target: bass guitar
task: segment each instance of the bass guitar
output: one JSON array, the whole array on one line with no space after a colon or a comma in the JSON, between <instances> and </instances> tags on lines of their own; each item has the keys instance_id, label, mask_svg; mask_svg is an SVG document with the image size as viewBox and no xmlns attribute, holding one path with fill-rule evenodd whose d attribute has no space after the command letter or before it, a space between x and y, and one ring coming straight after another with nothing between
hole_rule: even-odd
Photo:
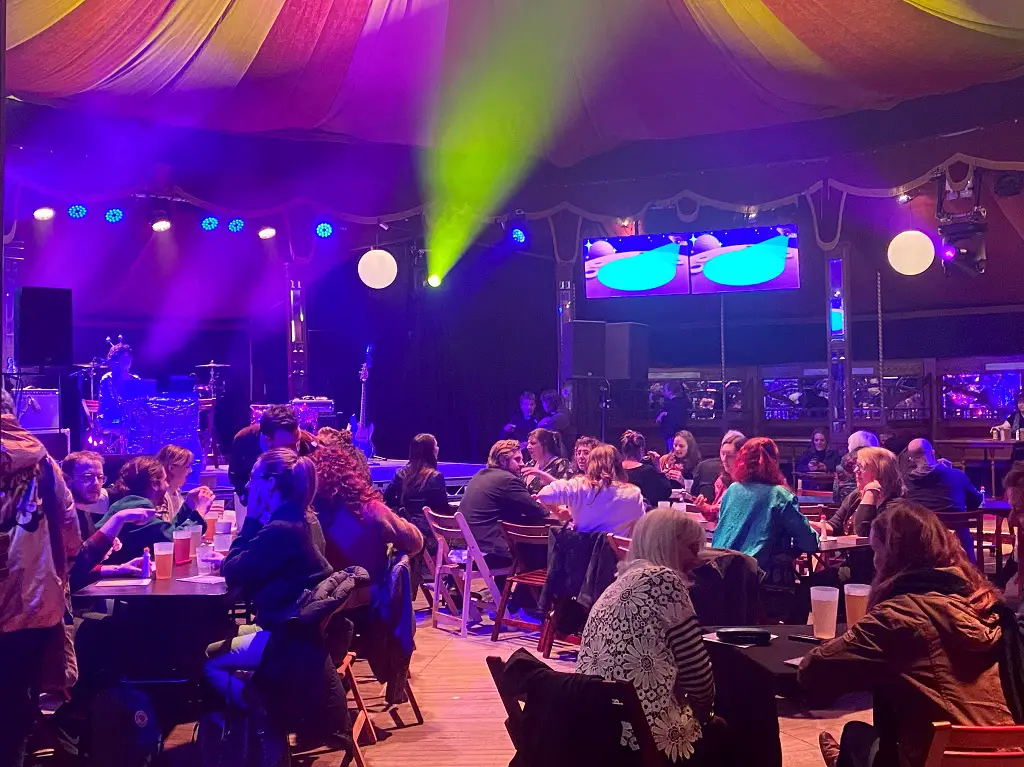
<instances>
[{"instance_id":1,"label":"bass guitar","mask_svg":"<svg viewBox=\"0 0 1024 767\"><path fill-rule=\"evenodd\" d=\"M359 376L361 383L361 394L358 421L355 415L351 417L349 426L353 436L353 445L369 458L373 457L375 453L375 447L372 441L375 426L367 421L367 386L370 368L372 367L372 345L367 345L365 352L365 360L359 371Z\"/></svg>"}]
</instances>

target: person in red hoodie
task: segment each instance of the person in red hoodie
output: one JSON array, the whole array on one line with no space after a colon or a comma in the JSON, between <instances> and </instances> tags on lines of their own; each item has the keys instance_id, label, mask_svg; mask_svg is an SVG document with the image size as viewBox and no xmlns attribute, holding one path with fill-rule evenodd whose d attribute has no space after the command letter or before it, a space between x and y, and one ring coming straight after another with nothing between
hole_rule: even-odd
<instances>
[{"instance_id":1,"label":"person in red hoodie","mask_svg":"<svg viewBox=\"0 0 1024 767\"><path fill-rule=\"evenodd\" d=\"M82 545L74 506L59 469L40 441L20 426L14 414L14 402L5 389L0 404L0 580L0 656L3 660L0 684L0 765L22 766L28 734L37 712L36 703L45 668L51 664L63 669L65 593L69 562Z\"/></svg>"}]
</instances>

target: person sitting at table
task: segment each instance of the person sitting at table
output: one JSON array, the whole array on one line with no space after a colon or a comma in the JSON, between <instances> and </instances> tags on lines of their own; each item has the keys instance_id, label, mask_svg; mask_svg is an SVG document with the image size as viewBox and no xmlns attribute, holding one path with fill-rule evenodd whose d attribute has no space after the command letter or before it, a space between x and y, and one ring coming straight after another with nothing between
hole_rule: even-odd
<instances>
[{"instance_id":1,"label":"person sitting at table","mask_svg":"<svg viewBox=\"0 0 1024 767\"><path fill-rule=\"evenodd\" d=\"M831 473L835 472L842 459L842 455L838 451L829 448L827 431L818 427L812 433L811 445L801 454L796 463L796 471L800 473Z\"/></svg>"},{"instance_id":2,"label":"person sitting at table","mask_svg":"<svg viewBox=\"0 0 1024 767\"><path fill-rule=\"evenodd\" d=\"M564 451L560 433L548 429L538 428L529 433L527 443L527 449L531 457L528 467L540 470L527 479L527 487L532 494L536 494L543 487L544 477L550 477L556 479L564 479L572 476L575 472L574 464L563 456Z\"/></svg>"},{"instance_id":3,"label":"person sitting at table","mask_svg":"<svg viewBox=\"0 0 1024 767\"><path fill-rule=\"evenodd\" d=\"M305 590L312 589L332 573L332 567L315 548L306 514L317 490L317 474L311 459L286 448L274 448L261 455L253 466L249 479L247 516L241 530L224 557L220 568L230 595L237 601L251 604L256 624L239 627L239 637L209 645L205 670L207 679L218 692L228 697L236 670L257 670L272 631L296 613L298 600ZM236 697L242 686L235 680Z\"/></svg>"},{"instance_id":4,"label":"person sitting at table","mask_svg":"<svg viewBox=\"0 0 1024 767\"><path fill-rule=\"evenodd\" d=\"M538 501L550 507L568 507L575 529L580 532L603 532L628 537L634 524L644 514L644 503L640 489L629 482L618 450L610 445L600 445L591 450L585 475L568 479L554 480L541 489L538 495Z\"/></svg>"},{"instance_id":5,"label":"person sitting at table","mask_svg":"<svg viewBox=\"0 0 1024 767\"><path fill-rule=\"evenodd\" d=\"M118 479L110 490L112 504L106 514L97 526L101 527L115 514L123 509L156 509L164 501L168 487L166 472L163 466L155 457L139 456L131 459L123 465ZM188 506L183 505L177 515L166 521L156 514L144 523L125 525L120 534L121 548L110 555L109 560L111 564L120 564L143 555L143 550L148 547L152 553L154 544L158 542L173 541L173 529L187 523L204 524L204 519Z\"/></svg>"},{"instance_id":6,"label":"person sitting at table","mask_svg":"<svg viewBox=\"0 0 1024 767\"><path fill-rule=\"evenodd\" d=\"M932 723L945 721L957 725L1001 726L1013 724L1001 681L999 658L1003 651L997 594L984 576L971 565L957 541L934 514L920 505L901 500L895 502L871 524L870 537L876 569L866 615L840 636L812 649L801 662L797 679L813 698L824 702L854 691L874 691L874 725L854 721L845 726L840 742L825 731L818 738L827 767L920 767L925 763L932 734Z\"/></svg>"},{"instance_id":7,"label":"person sitting at table","mask_svg":"<svg viewBox=\"0 0 1024 767\"><path fill-rule=\"evenodd\" d=\"M907 446L907 455L912 465L904 477L906 488L905 498L937 513L963 513L979 509L984 501L984 495L977 490L964 472L938 460L930 443L924 439L914 439ZM969 528L959 526L956 532L971 562L976 562L976 551L974 539Z\"/></svg>"},{"instance_id":8,"label":"person sitting at table","mask_svg":"<svg viewBox=\"0 0 1024 767\"><path fill-rule=\"evenodd\" d=\"M182 496L181 489L189 475L195 455L188 449L172 444L168 444L161 448L156 457L164 467L167 478L168 489L163 502L158 509L164 513L167 519L176 517L184 506L188 508L188 516L204 518L214 500L214 493L210 488L201 485L189 491L187 495Z\"/></svg>"},{"instance_id":9,"label":"person sitting at table","mask_svg":"<svg viewBox=\"0 0 1024 767\"><path fill-rule=\"evenodd\" d=\"M857 450L853 469L856 480L856 487L847 497L833 516L827 520L826 529L821 532L836 536L849 535L868 536L872 520L885 510L889 504L905 495L897 457L886 449L877 447L866 447Z\"/></svg>"},{"instance_id":10,"label":"person sitting at table","mask_svg":"<svg viewBox=\"0 0 1024 767\"><path fill-rule=\"evenodd\" d=\"M374 486L365 462L355 457L361 452L352 445L341 448L320 448L310 457L316 473L317 487L313 505L326 541L325 557L336 571L352 566L360 566L366 569L373 584L379 585L385 582L389 574L388 545L400 552L412 556L423 550L424 538L417 526L400 517L388 508L378 489Z\"/></svg>"},{"instance_id":11,"label":"person sitting at table","mask_svg":"<svg viewBox=\"0 0 1024 767\"><path fill-rule=\"evenodd\" d=\"M486 467L475 474L468 484L458 510L464 515L489 567L505 567L511 564L511 556L501 528L502 521L523 525L543 525L547 519L547 511L532 498L523 481L523 458L517 440L500 440L491 447ZM516 594L526 591L518 588Z\"/></svg>"},{"instance_id":12,"label":"person sitting at table","mask_svg":"<svg viewBox=\"0 0 1024 767\"><path fill-rule=\"evenodd\" d=\"M1020 559L1024 551L1024 461L1016 461L1002 481L1010 507L1008 522L1011 529L1016 531L1014 546L1013 560L1004 567L1004 576L1006 580L1004 588L1004 601L1021 615L1024 615L1024 572L1020 565Z\"/></svg>"},{"instance_id":13,"label":"person sitting at table","mask_svg":"<svg viewBox=\"0 0 1024 767\"><path fill-rule=\"evenodd\" d=\"M674 488L682 488L684 479L693 479L694 470L701 461L701 453L694 436L689 430L679 430L674 436L671 443L671 451L665 455L661 457L661 470L668 477Z\"/></svg>"},{"instance_id":14,"label":"person sitting at table","mask_svg":"<svg viewBox=\"0 0 1024 767\"><path fill-rule=\"evenodd\" d=\"M740 431L730 430L723 436L718 458L702 461L695 470L691 493L698 511L708 520L717 520L719 514L721 501L727 489L734 481L735 461L739 451L746 442L746 437Z\"/></svg>"},{"instance_id":15,"label":"person sitting at table","mask_svg":"<svg viewBox=\"0 0 1024 767\"><path fill-rule=\"evenodd\" d=\"M746 441L736 458L734 481L728 488L722 498L718 523L714 531L713 546L742 552L756 559L762 570L768 572L774 555L792 552L809 553L819 550L818 535L801 512L796 496L789 490L779 465L777 445L769 438L758 437Z\"/></svg>"},{"instance_id":16,"label":"person sitting at table","mask_svg":"<svg viewBox=\"0 0 1024 767\"><path fill-rule=\"evenodd\" d=\"M856 489L855 467L856 463L856 453L861 449L867 447L879 447L878 437L870 431L861 430L851 434L847 441L847 452L843 457L837 469L833 489L833 503L840 504L851 493Z\"/></svg>"},{"instance_id":17,"label":"person sitting at table","mask_svg":"<svg viewBox=\"0 0 1024 767\"><path fill-rule=\"evenodd\" d=\"M672 491L671 482L660 470L660 458L655 452L647 450L645 437L637 431L627 430L621 437L620 448L623 459L623 464L630 482L639 487L647 504L652 507L670 500Z\"/></svg>"},{"instance_id":18,"label":"person sitting at table","mask_svg":"<svg viewBox=\"0 0 1024 767\"><path fill-rule=\"evenodd\" d=\"M68 488L71 492L78 518L81 535L84 541L96 531L96 523L105 516L110 504L108 492L103 486L105 479L103 457L98 453L91 451L75 451L67 455L61 462L61 471Z\"/></svg>"},{"instance_id":19,"label":"person sitting at table","mask_svg":"<svg viewBox=\"0 0 1024 767\"><path fill-rule=\"evenodd\" d=\"M538 425L536 414L537 397L532 391L525 391L520 395L519 404L520 411L511 417L503 429L504 439L514 439L520 442L521 446L525 446L529 435Z\"/></svg>"},{"instance_id":20,"label":"person sitting at table","mask_svg":"<svg viewBox=\"0 0 1024 767\"><path fill-rule=\"evenodd\" d=\"M537 423L537 427L557 432L560 436L563 444L565 444L570 426L570 419L565 409L561 395L555 389L543 390L540 397L543 413Z\"/></svg>"},{"instance_id":21,"label":"person sitting at table","mask_svg":"<svg viewBox=\"0 0 1024 767\"><path fill-rule=\"evenodd\" d=\"M445 478L436 468L439 449L436 438L430 434L422 433L415 436L411 442L409 461L406 466L399 470L384 492L384 502L402 518L414 524L422 535L427 549L432 554L436 552L437 542L422 510L426 506L438 514L451 515Z\"/></svg>"},{"instance_id":22,"label":"person sitting at table","mask_svg":"<svg viewBox=\"0 0 1024 767\"><path fill-rule=\"evenodd\" d=\"M589 458L590 452L596 447L601 444L601 441L593 437L587 436L582 436L577 439L574 448L574 461L577 474L585 474Z\"/></svg>"},{"instance_id":23,"label":"person sitting at table","mask_svg":"<svg viewBox=\"0 0 1024 767\"><path fill-rule=\"evenodd\" d=\"M242 503L246 503L246 489L251 470L257 459L263 452L275 448L286 448L298 451L300 455L307 455L313 451L317 444L315 438L310 434L300 429L295 412L290 405L271 405L262 415L258 424L251 424L236 433L231 444L228 473L229 480Z\"/></svg>"},{"instance_id":24,"label":"person sitting at table","mask_svg":"<svg viewBox=\"0 0 1024 767\"><path fill-rule=\"evenodd\" d=\"M601 595L591 609L580 642L576 672L596 675L612 681L631 681L636 688L657 745L668 763L704 764L703 727L712 720L716 688L710 662L688 591L692 571L698 566L705 541L704 527L682 512L671 508L656 508L642 517L637 523L625 564L621 565L619 577Z\"/></svg>"}]
</instances>

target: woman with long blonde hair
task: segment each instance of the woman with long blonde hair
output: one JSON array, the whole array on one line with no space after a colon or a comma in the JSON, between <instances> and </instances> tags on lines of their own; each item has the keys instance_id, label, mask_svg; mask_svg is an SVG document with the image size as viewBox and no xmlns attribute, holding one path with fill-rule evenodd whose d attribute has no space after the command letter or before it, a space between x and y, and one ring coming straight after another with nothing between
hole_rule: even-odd
<instances>
[{"instance_id":1,"label":"woman with long blonde hair","mask_svg":"<svg viewBox=\"0 0 1024 767\"><path fill-rule=\"evenodd\" d=\"M628 537L634 524L644 513L643 499L640 489L629 482L618 450L610 445L600 444L590 452L585 475L565 480L555 480L540 490L538 500L543 504L555 507L568 507L576 530L583 532L605 532Z\"/></svg>"}]
</instances>

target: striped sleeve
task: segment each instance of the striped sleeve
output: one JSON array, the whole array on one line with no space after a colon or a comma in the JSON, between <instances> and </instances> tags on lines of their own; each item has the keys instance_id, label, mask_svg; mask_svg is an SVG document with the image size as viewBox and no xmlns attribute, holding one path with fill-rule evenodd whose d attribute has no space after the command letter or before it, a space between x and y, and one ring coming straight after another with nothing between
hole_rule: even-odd
<instances>
[{"instance_id":1,"label":"striped sleeve","mask_svg":"<svg viewBox=\"0 0 1024 767\"><path fill-rule=\"evenodd\" d=\"M704 646L700 629L695 616L691 613L687 618L667 631L666 641L675 661L677 669L676 688L687 695L700 711L696 713L702 719L713 710L715 695L715 688L710 659Z\"/></svg>"}]
</instances>

